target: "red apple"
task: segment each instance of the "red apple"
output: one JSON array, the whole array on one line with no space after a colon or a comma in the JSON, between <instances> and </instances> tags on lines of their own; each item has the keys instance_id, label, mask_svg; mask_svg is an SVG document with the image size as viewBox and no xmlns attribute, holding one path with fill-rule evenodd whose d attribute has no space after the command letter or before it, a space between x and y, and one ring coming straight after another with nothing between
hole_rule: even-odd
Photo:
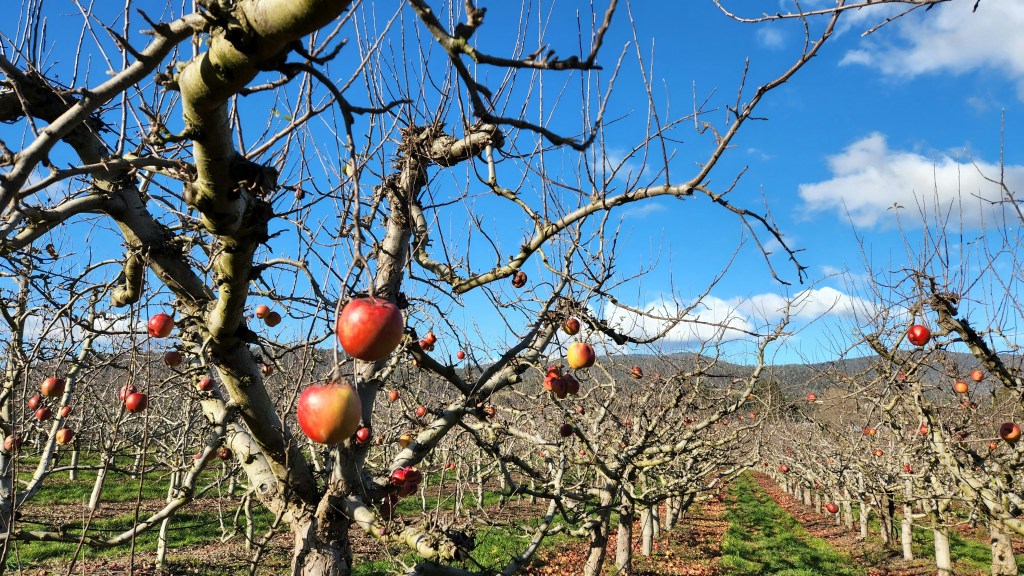
<instances>
[{"instance_id":1,"label":"red apple","mask_svg":"<svg viewBox=\"0 0 1024 576\"><path fill-rule=\"evenodd\" d=\"M172 317L165 313L159 313L150 318L147 328L150 336L153 337L164 338L170 335L174 327L175 323Z\"/></svg>"},{"instance_id":2,"label":"red apple","mask_svg":"<svg viewBox=\"0 0 1024 576\"><path fill-rule=\"evenodd\" d=\"M980 369L976 369L971 372L970 377L973 381L977 382L981 382L984 378L984 373Z\"/></svg>"},{"instance_id":3,"label":"red apple","mask_svg":"<svg viewBox=\"0 0 1024 576\"><path fill-rule=\"evenodd\" d=\"M579 452L579 455L582 456L586 456L586 454L587 454L585 449L581 449Z\"/></svg>"},{"instance_id":4,"label":"red apple","mask_svg":"<svg viewBox=\"0 0 1024 576\"><path fill-rule=\"evenodd\" d=\"M885 453L880 449L877 448L873 450L872 454L876 457L882 457Z\"/></svg>"},{"instance_id":5,"label":"red apple","mask_svg":"<svg viewBox=\"0 0 1024 576\"><path fill-rule=\"evenodd\" d=\"M817 398L817 397L816 393L811 392L806 395L807 402L812 403L816 402Z\"/></svg>"},{"instance_id":6,"label":"red apple","mask_svg":"<svg viewBox=\"0 0 1024 576\"><path fill-rule=\"evenodd\" d=\"M119 399L123 404L127 399L127 397L136 392L137 392L137 388L131 383L123 385L119 391Z\"/></svg>"},{"instance_id":7,"label":"red apple","mask_svg":"<svg viewBox=\"0 0 1024 576\"><path fill-rule=\"evenodd\" d=\"M260 368L261 373L265 376L270 376L273 372L273 365L269 364L262 364Z\"/></svg>"},{"instance_id":8,"label":"red apple","mask_svg":"<svg viewBox=\"0 0 1024 576\"><path fill-rule=\"evenodd\" d=\"M382 299L366 297L353 299L346 304L336 322L336 336L343 349L351 356L366 361L376 361L387 357L397 346L401 340L404 330L404 321L401 313L395 304Z\"/></svg>"},{"instance_id":9,"label":"red apple","mask_svg":"<svg viewBox=\"0 0 1024 576\"><path fill-rule=\"evenodd\" d=\"M631 369L630 376L635 379L640 379L644 376L641 367L634 365Z\"/></svg>"},{"instance_id":10,"label":"red apple","mask_svg":"<svg viewBox=\"0 0 1024 576\"><path fill-rule=\"evenodd\" d=\"M512 283L513 287L517 288L521 288L525 285L527 281L527 277L526 273L521 271L517 271L512 277Z\"/></svg>"},{"instance_id":11,"label":"red apple","mask_svg":"<svg viewBox=\"0 0 1024 576\"><path fill-rule=\"evenodd\" d=\"M568 391L566 380L561 377L557 377L549 375L545 378L544 385L545 389L551 391L556 398L562 399L566 398Z\"/></svg>"},{"instance_id":12,"label":"red apple","mask_svg":"<svg viewBox=\"0 0 1024 576\"><path fill-rule=\"evenodd\" d=\"M45 406L38 408L35 412L35 418L40 421L45 421L51 418L52 414L51 410Z\"/></svg>"},{"instance_id":13,"label":"red apple","mask_svg":"<svg viewBox=\"0 0 1024 576\"><path fill-rule=\"evenodd\" d=\"M571 336L576 335L580 330L581 326L579 320L573 317L568 317L564 322L562 327L564 332Z\"/></svg>"},{"instance_id":14,"label":"red apple","mask_svg":"<svg viewBox=\"0 0 1024 576\"><path fill-rule=\"evenodd\" d=\"M428 331L424 338L428 345L432 347L436 344L437 340L436 335L432 331Z\"/></svg>"},{"instance_id":15,"label":"red apple","mask_svg":"<svg viewBox=\"0 0 1024 576\"><path fill-rule=\"evenodd\" d=\"M127 395L124 402L126 410L131 413L136 413L144 411L148 405L148 398L145 393L138 392L134 392Z\"/></svg>"},{"instance_id":16,"label":"red apple","mask_svg":"<svg viewBox=\"0 0 1024 576\"><path fill-rule=\"evenodd\" d=\"M60 397L64 392L66 383L63 379L55 377L47 377L41 385L41 395L48 397Z\"/></svg>"},{"instance_id":17,"label":"red apple","mask_svg":"<svg viewBox=\"0 0 1024 576\"><path fill-rule=\"evenodd\" d=\"M421 339L418 343L421 350L426 352L430 352L434 350L434 344L432 344L427 340Z\"/></svg>"},{"instance_id":18,"label":"red apple","mask_svg":"<svg viewBox=\"0 0 1024 576\"><path fill-rule=\"evenodd\" d=\"M328 445L336 444L352 436L358 427L362 416L362 405L357 392L351 385L329 383L324 385L313 385L305 389L300 395L297 406L297 417L299 426L308 437L315 442Z\"/></svg>"},{"instance_id":19,"label":"red apple","mask_svg":"<svg viewBox=\"0 0 1024 576\"><path fill-rule=\"evenodd\" d=\"M567 394L572 395L578 395L580 388L580 384L578 380L571 374L568 374L562 377L562 379L565 384Z\"/></svg>"},{"instance_id":20,"label":"red apple","mask_svg":"<svg viewBox=\"0 0 1024 576\"><path fill-rule=\"evenodd\" d=\"M175 350L173 350L165 353L163 360L166 365L170 367L175 367L180 366L183 360L181 353Z\"/></svg>"},{"instance_id":21,"label":"red apple","mask_svg":"<svg viewBox=\"0 0 1024 576\"><path fill-rule=\"evenodd\" d=\"M998 444L995 442L993 441L988 444L989 451L990 450L995 450L998 448Z\"/></svg>"},{"instance_id":22,"label":"red apple","mask_svg":"<svg viewBox=\"0 0 1024 576\"><path fill-rule=\"evenodd\" d=\"M42 400L41 396L38 393L28 399L27 403L27 407L31 410L35 410L41 406Z\"/></svg>"},{"instance_id":23,"label":"red apple","mask_svg":"<svg viewBox=\"0 0 1024 576\"><path fill-rule=\"evenodd\" d=\"M391 389L388 394L388 397L389 401L394 402L398 400L400 396L399 390L395 389Z\"/></svg>"},{"instance_id":24,"label":"red apple","mask_svg":"<svg viewBox=\"0 0 1024 576\"><path fill-rule=\"evenodd\" d=\"M212 391L214 387L214 382L212 378L208 376L204 376L197 382L197 387L200 391L207 392Z\"/></svg>"},{"instance_id":25,"label":"red apple","mask_svg":"<svg viewBox=\"0 0 1024 576\"><path fill-rule=\"evenodd\" d=\"M826 510L831 514L836 514L839 510L839 509L838 505L833 502L828 502L825 506Z\"/></svg>"},{"instance_id":26,"label":"red apple","mask_svg":"<svg viewBox=\"0 0 1024 576\"><path fill-rule=\"evenodd\" d=\"M61 428L56 432L55 437L56 443L61 445L65 445L71 442L74 436L73 430L69 428Z\"/></svg>"},{"instance_id":27,"label":"red apple","mask_svg":"<svg viewBox=\"0 0 1024 576\"><path fill-rule=\"evenodd\" d=\"M427 408L423 405L419 405L415 410L415 415L420 418L424 417L427 413Z\"/></svg>"},{"instance_id":28,"label":"red apple","mask_svg":"<svg viewBox=\"0 0 1024 576\"><path fill-rule=\"evenodd\" d=\"M265 319L270 314L271 310L268 305L263 304L259 304L255 309L255 316L260 319Z\"/></svg>"},{"instance_id":29,"label":"red apple","mask_svg":"<svg viewBox=\"0 0 1024 576\"><path fill-rule=\"evenodd\" d=\"M456 359L461 360L465 359L466 354L463 350L459 350L456 354Z\"/></svg>"},{"instance_id":30,"label":"red apple","mask_svg":"<svg viewBox=\"0 0 1024 576\"><path fill-rule=\"evenodd\" d=\"M278 325L282 321L282 317L279 313L275 311L270 311L264 320L265 325L272 328Z\"/></svg>"},{"instance_id":31,"label":"red apple","mask_svg":"<svg viewBox=\"0 0 1024 576\"><path fill-rule=\"evenodd\" d=\"M929 430L927 424L922 423L919 428L919 434L923 436L927 435Z\"/></svg>"},{"instance_id":32,"label":"red apple","mask_svg":"<svg viewBox=\"0 0 1024 576\"><path fill-rule=\"evenodd\" d=\"M62 407L61 408L59 412L59 413L62 418L65 418L70 415L71 411L71 407L70 405L66 405Z\"/></svg>"},{"instance_id":33,"label":"red apple","mask_svg":"<svg viewBox=\"0 0 1024 576\"><path fill-rule=\"evenodd\" d=\"M411 473L414 468L410 466L397 468L390 474L390 483L396 486L401 486L414 479Z\"/></svg>"},{"instance_id":34,"label":"red apple","mask_svg":"<svg viewBox=\"0 0 1024 576\"><path fill-rule=\"evenodd\" d=\"M966 394L968 391L968 386L966 382L962 381L955 381L954 388L955 392L962 394Z\"/></svg>"},{"instance_id":35,"label":"red apple","mask_svg":"<svg viewBox=\"0 0 1024 576\"><path fill-rule=\"evenodd\" d=\"M923 346L927 344L931 337L931 331L926 327L919 324L915 324L910 327L908 331L908 339L914 346Z\"/></svg>"},{"instance_id":36,"label":"red apple","mask_svg":"<svg viewBox=\"0 0 1024 576\"><path fill-rule=\"evenodd\" d=\"M575 342L568 347L567 354L567 361L570 367L574 369L586 368L593 366L596 360L596 354L592 346L586 343L580 342Z\"/></svg>"},{"instance_id":37,"label":"red apple","mask_svg":"<svg viewBox=\"0 0 1024 576\"><path fill-rule=\"evenodd\" d=\"M3 444L3 448L5 452L12 453L17 452L23 444L23 438L19 435L9 435L5 437Z\"/></svg>"},{"instance_id":38,"label":"red apple","mask_svg":"<svg viewBox=\"0 0 1024 576\"><path fill-rule=\"evenodd\" d=\"M406 467L405 480L399 487L398 496L403 497L415 493L422 479L422 475L419 470L412 466Z\"/></svg>"},{"instance_id":39,"label":"red apple","mask_svg":"<svg viewBox=\"0 0 1024 576\"><path fill-rule=\"evenodd\" d=\"M560 426L559 431L560 437L567 438L573 435L573 426L567 423L565 423Z\"/></svg>"},{"instance_id":40,"label":"red apple","mask_svg":"<svg viewBox=\"0 0 1024 576\"><path fill-rule=\"evenodd\" d=\"M233 453L231 449L225 446L221 446L217 451L216 454L219 459L223 461L231 460L233 456Z\"/></svg>"},{"instance_id":41,"label":"red apple","mask_svg":"<svg viewBox=\"0 0 1024 576\"><path fill-rule=\"evenodd\" d=\"M1012 444L1017 442L1021 436L1021 429L1017 424L1010 422L1006 422L1001 425L999 429L999 434L1002 439Z\"/></svg>"},{"instance_id":42,"label":"red apple","mask_svg":"<svg viewBox=\"0 0 1024 576\"><path fill-rule=\"evenodd\" d=\"M355 439L356 443L364 445L370 442L371 436L371 432L370 428L366 427L361 427L355 431Z\"/></svg>"},{"instance_id":43,"label":"red apple","mask_svg":"<svg viewBox=\"0 0 1024 576\"><path fill-rule=\"evenodd\" d=\"M905 464L904 463L903 469L904 473L909 474L913 473L912 472L912 468L911 466L909 463Z\"/></svg>"}]
</instances>

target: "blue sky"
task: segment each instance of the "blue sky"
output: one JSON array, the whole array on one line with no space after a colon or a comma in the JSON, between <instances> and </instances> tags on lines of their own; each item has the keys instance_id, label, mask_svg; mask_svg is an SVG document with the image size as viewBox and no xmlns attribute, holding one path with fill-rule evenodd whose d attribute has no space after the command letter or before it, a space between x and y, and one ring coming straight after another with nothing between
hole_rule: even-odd
<instances>
[{"instance_id":1,"label":"blue sky","mask_svg":"<svg viewBox=\"0 0 1024 576\"><path fill-rule=\"evenodd\" d=\"M732 196L737 204L760 210L762 193L787 240L801 250L800 262L809 267L811 286L796 284L794 271L780 260L775 263L782 277L795 283L787 288L772 280L758 252L750 245L741 251L732 270L707 298L707 317L731 317L736 326L755 327L759 316L771 316L783 300L809 288L799 321L825 314L847 330L855 323L847 314L858 305L849 283L860 281L865 271L858 236L873 262L887 270L902 266L908 259L904 238L913 246L922 236L921 206L933 218L936 201L967 237L981 233L983 223L991 226L1000 214L975 198L998 199L998 190L979 175L998 177L1002 119L1005 112L1006 177L1011 189L1018 189L1024 178L1019 143L1024 125L1019 111L1024 89L1024 47L1019 32L1024 26L1024 3L983 1L975 14L972 1L956 1L902 18L863 38L862 34L892 12L884 9L851 13L821 54L786 85L768 96L759 113L768 120L748 124L711 179L724 185L745 166L749 167ZM747 24L732 22L708 2L659 3L657 11L637 2L633 10L639 38L654 45L654 77L680 111L690 105L693 90L700 98L717 88L714 99L719 106L735 100L737 80L749 56L752 82L761 82L789 66L800 49L804 34L799 21ZM740 228L735 218L664 199L654 208L626 209L623 220L633 232L630 257L643 261L654 236L672 256L672 275L679 298L697 294L729 257ZM834 356L836 323L827 320L800 330L778 353L777 361L824 360ZM665 257L658 274L646 277L635 301L656 306L668 289ZM765 3L784 10L791 2L723 2L741 16L758 16ZM679 170L702 158L680 145ZM683 328L674 335L685 342L690 336Z\"/></svg>"},{"instance_id":2,"label":"blue sky","mask_svg":"<svg viewBox=\"0 0 1024 576\"><path fill-rule=\"evenodd\" d=\"M809 281L801 286L791 265L778 258L772 261L789 288L773 280L759 251L749 240L736 252L744 233L737 218L700 200L663 199L614 211L623 226L616 272L625 279L656 262L653 271L620 287L615 294L628 305L671 313L678 303L689 304L731 260L731 270L710 292L701 308L701 319L728 319L733 327L756 328L771 320L785 299L800 295L805 303L796 326L801 331L777 351L776 361L824 360L836 354L836 330L849 330L858 300L851 286L865 275L859 238L872 261L887 269L902 267L907 258L906 244L917 244L923 231L918 206L941 205L969 238L1001 215L974 197L997 198L978 173L997 175L1004 113L1006 174L1010 189L1019 189L1024 177L1020 150L1024 124L1020 112L1024 84L1024 2L984 0L973 14L974 0L954 0L927 12L920 10L865 37L861 35L893 12L887 7L850 12L822 53L786 84L766 97L756 115L767 120L749 122L711 176L713 186L723 189L745 170L729 200L761 213L766 201L776 222L809 270ZM712 110L704 119L722 127L727 106L734 103L745 62L750 59L744 101L758 85L787 69L799 53L805 36L799 20L744 25L726 17L709 0L639 1L621 8L601 54L605 81L620 51L629 46L609 107L604 147L596 152L616 164L646 132L648 101L635 55L640 52L653 87L652 97L663 121L687 115L695 98ZM445 306L447 319L466 330L467 345L485 348L510 331L481 293ZM572 23L590 16L587 2L544 3L544 41L564 57L582 51ZM521 13L519 3L481 0L489 19L475 40L492 54L509 55ZM672 132L670 172L672 182L686 181L705 158L710 141L685 122ZM508 248L521 240L521 225L507 226L499 203L473 199ZM786 0L721 0L731 10L745 17L792 7ZM580 129L580 116L567 95L550 124L571 133ZM575 82L572 75L546 72L544 88L550 103ZM683 328L673 332L665 348L685 348L707 329ZM648 182L663 166L654 158L644 167L634 158L622 166ZM77 37L81 17L64 11L49 24L59 38L68 22ZM596 312L621 321L624 328L642 331L632 315L606 308ZM104 77L100 56L80 60L99 82ZM432 192L444 196L443 186L467 181L457 174L440 176ZM480 69L484 82L495 88L503 75L493 69ZM53 45L50 60L55 69L71 64ZM540 27L532 26L524 43L525 53L532 51ZM380 25L399 7L378 4ZM282 334L308 332L290 320L281 326ZM525 267L536 278L543 276L536 258ZM257 97L245 100L266 114L267 102ZM829 0L804 0L803 7L827 7ZM0 29L15 36L13 18ZM284 243L268 258L289 254ZM277 205L283 210L291 203L289 192ZM516 318L511 329L520 328L529 318ZM821 316L827 320L806 326L805 320ZM475 270L493 264L479 258ZM457 212L446 225L458 228ZM132 30L145 27L136 17Z\"/></svg>"}]
</instances>

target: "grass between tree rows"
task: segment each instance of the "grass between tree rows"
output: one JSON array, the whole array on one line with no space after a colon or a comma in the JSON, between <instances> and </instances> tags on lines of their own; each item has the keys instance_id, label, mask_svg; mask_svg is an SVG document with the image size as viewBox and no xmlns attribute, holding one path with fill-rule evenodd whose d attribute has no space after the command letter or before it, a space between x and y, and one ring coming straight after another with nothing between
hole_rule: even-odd
<instances>
[{"instance_id":1,"label":"grass between tree rows","mask_svg":"<svg viewBox=\"0 0 1024 576\"><path fill-rule=\"evenodd\" d=\"M207 497L190 504L172 519L169 527L168 562L170 568L197 568L210 575L239 573L238 557L244 558L244 521L240 515L235 523L240 494L227 495L227 481L208 493ZM95 538L110 537L130 528L135 520L135 502L141 499L140 519L164 504L170 475L157 465L142 477L111 470L103 486L100 513L89 522L88 535ZM96 470L81 470L74 482L64 473L52 475L23 511L20 523L25 530L58 527L65 535L80 536L85 516L84 504L89 499L97 474ZM468 569L503 566L513 554L520 553L528 537L524 528L536 525L537 519L527 519L505 526L493 526L475 533L477 545L471 560L463 564ZM78 547L75 543L47 542L12 542L6 568L13 570L66 565ZM450 493L451 478L444 478L445 486L437 486L441 476L434 475L422 494L404 499L396 511L409 518L423 512L454 511L456 497ZM392 573L397 565L415 563L415 557L398 546L378 546L372 553L357 554L354 576L380 576ZM195 550L220 544L225 539L240 550L231 566L195 565ZM159 530L155 527L137 536L134 542L137 562L153 561ZM471 490L462 493L462 508L470 512L480 506L492 510L499 505L502 496L496 491L484 491L482 503ZM128 545L109 549L92 549L83 546L78 557L87 560L106 559L123 564L128 554ZM270 527L274 517L256 503L252 510L256 536L263 536ZM267 557L259 573L269 566L287 567L287 558L272 559ZM213 470L206 470L204 486L223 476L218 466ZM562 538L555 538L545 545L556 545Z\"/></svg>"},{"instance_id":2,"label":"grass between tree rows","mask_svg":"<svg viewBox=\"0 0 1024 576\"><path fill-rule=\"evenodd\" d=\"M775 503L747 474L735 480L730 490L730 500L726 515L729 525L722 547L721 566L725 574L740 576L771 574L778 576L818 576L826 574L837 576L858 576L865 573L865 569L851 564L851 558L837 550L825 541L811 536L802 525Z\"/></svg>"}]
</instances>

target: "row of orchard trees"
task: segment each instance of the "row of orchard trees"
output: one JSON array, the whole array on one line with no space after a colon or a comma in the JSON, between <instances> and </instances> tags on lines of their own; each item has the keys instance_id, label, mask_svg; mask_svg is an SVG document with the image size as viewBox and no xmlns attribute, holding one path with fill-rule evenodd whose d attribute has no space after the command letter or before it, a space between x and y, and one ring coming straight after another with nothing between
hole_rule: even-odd
<instances>
[{"instance_id":1,"label":"row of orchard trees","mask_svg":"<svg viewBox=\"0 0 1024 576\"><path fill-rule=\"evenodd\" d=\"M799 442L777 442L770 448L775 475L808 504L835 503L839 509L837 521L854 528L851 503L859 506L859 531L866 538L869 514L877 514L883 542L896 548L898 540L905 558L912 558L911 529L916 523L930 528L934 536L936 565L940 576L953 574L949 543L950 531L963 524L985 527L991 536L993 576L1018 574L1009 535L1024 535L1024 443L1019 441L1024 420L1024 385L1017 324L1024 313L1015 295L1021 269L1020 233L1023 223L1014 208L1014 192L996 177L991 181L1003 190L1007 217L1003 230L988 230L977 240L951 249L946 239L948 226L925 227L919 249L910 255L919 265L894 272L876 272L865 294L872 304L857 315L856 340L848 349L847 362L824 367L808 385L814 390L791 418L772 423L788 438L799 438Z\"/></svg>"},{"instance_id":2,"label":"row of orchard trees","mask_svg":"<svg viewBox=\"0 0 1024 576\"><path fill-rule=\"evenodd\" d=\"M655 102L640 56L629 58L619 2L608 0L580 20L573 11L549 13L581 26L572 55L549 48L543 30L572 28L561 22L534 23L548 9L524 2L525 17L490 19L476 2L412 0L393 6L344 0L267 0L94 3L72 14L56 3L23 0L0 38L0 251L5 329L0 420L5 436L23 436L39 458L30 483L23 486L13 449L0 459L0 533L13 540L78 540L79 535L20 527L17 513L55 468L58 431L71 425L102 452L101 469L127 446L171 462L178 469L168 504L119 535L86 537L88 546L116 546L166 521L196 496L200 475L218 450L227 449L245 483L294 539L293 573L345 575L353 569L349 532L354 527L382 540L408 542L424 559L410 573L436 573L471 547L458 532L423 523L393 531L383 522L397 488L395 471L422 464L460 433L485 450L511 486L552 500L552 512L578 517L593 545L587 572L599 572L612 505L625 517L671 498L677 507L748 459L743 425L723 426L726 415L740 411L760 377L762 361L734 382L710 384L711 366L662 369L664 382L629 392L599 365L583 375L582 405L546 400L537 385L564 350L558 327L571 314L583 321L582 338L623 346L650 344L696 309L654 317L665 329L640 336L600 315L641 270L624 270L615 253L619 233L612 210L659 197L696 198L740 220L749 233L782 242L770 216L730 202L733 174L719 175L718 163L761 102L822 50L841 16L857 4L841 2L808 20L807 41L777 77L724 101L725 117L700 106L677 118L652 108L636 141L613 145L631 152L613 163L604 121L636 106L610 93L615 80L633 83L644 102ZM292 424L295 398L306 386L345 375L359 390L363 425L383 439L408 423L416 437L401 451L347 440L332 446L311 445ZM316 354L334 343L329 328L344 303L367 292L402 308L406 334L398 352L372 363ZM43 376L66 379L55 420L35 421L22 409ZM414 423L382 400L389 389L430 391L430 409ZM506 323L503 335L475 333L456 319L484 308ZM129 383L146 395L151 408L130 414L116 394ZM177 321L169 336L144 337L146 321L161 312ZM441 351L432 356L415 345L429 329L441 336ZM688 143L685 174L669 162L682 140ZM287 320L279 324L251 316L262 303ZM471 370L454 370L451 354L468 349ZM173 348L183 361L166 371L156 359ZM515 573L533 546L501 570ZM557 440L556 430L571 422L571 441ZM771 325L759 339L762 346L779 334Z\"/></svg>"}]
</instances>

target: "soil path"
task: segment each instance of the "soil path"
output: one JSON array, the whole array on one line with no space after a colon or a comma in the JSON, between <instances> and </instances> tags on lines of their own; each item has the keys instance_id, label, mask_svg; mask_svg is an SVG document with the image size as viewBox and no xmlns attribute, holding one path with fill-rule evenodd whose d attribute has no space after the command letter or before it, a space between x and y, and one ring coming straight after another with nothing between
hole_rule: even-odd
<instances>
[{"instance_id":1,"label":"soil path","mask_svg":"<svg viewBox=\"0 0 1024 576\"><path fill-rule=\"evenodd\" d=\"M719 560L721 555L721 543L729 524L724 519L725 505L716 498L698 506L684 516L672 531L662 531L660 539L655 542L652 555L646 557L641 554L639 538L640 528L639 521L634 525L633 576L716 576L720 574ZM586 559L587 547L586 542L574 541L540 553L533 565L524 573L531 576L560 576L580 574ZM617 537L614 531L610 536L606 551L606 573L613 574Z\"/></svg>"}]
</instances>

